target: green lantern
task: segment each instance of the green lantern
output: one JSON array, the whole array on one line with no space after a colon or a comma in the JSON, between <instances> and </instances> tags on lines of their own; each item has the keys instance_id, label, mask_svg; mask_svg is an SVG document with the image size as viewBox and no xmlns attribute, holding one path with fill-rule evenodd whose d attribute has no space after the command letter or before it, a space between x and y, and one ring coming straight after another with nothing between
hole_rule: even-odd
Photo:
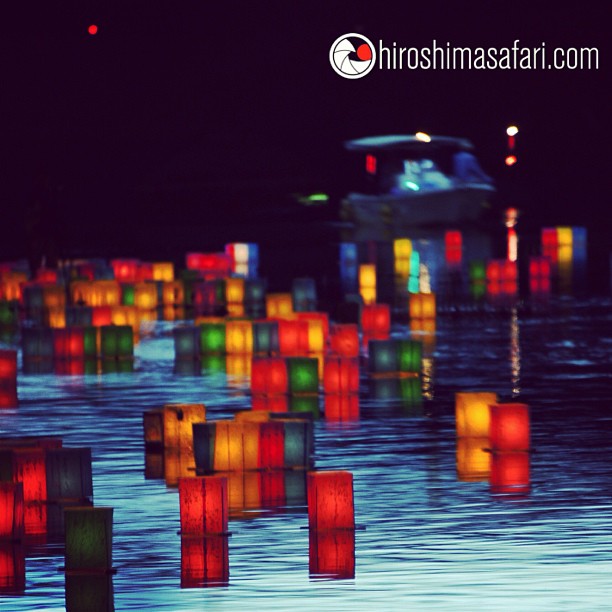
<instances>
[{"instance_id":1,"label":"green lantern","mask_svg":"<svg viewBox=\"0 0 612 612\"><path fill-rule=\"evenodd\" d=\"M291 357L286 359L289 383L289 394L317 394L319 387L318 362L317 358L299 357Z\"/></svg>"}]
</instances>

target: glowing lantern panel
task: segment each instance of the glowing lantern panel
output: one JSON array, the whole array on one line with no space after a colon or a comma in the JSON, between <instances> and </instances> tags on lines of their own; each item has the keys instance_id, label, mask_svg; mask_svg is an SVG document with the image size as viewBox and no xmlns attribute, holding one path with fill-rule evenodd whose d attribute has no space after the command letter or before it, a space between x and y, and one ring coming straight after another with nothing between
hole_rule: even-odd
<instances>
[{"instance_id":1,"label":"glowing lantern panel","mask_svg":"<svg viewBox=\"0 0 612 612\"><path fill-rule=\"evenodd\" d=\"M339 529L354 529L353 474L346 471L316 471L307 473L307 486L309 529L314 530Z\"/></svg>"},{"instance_id":2,"label":"glowing lantern panel","mask_svg":"<svg viewBox=\"0 0 612 612\"><path fill-rule=\"evenodd\" d=\"M517 403L498 403L490 405L490 416L489 437L492 450L505 451L524 451L530 449L530 427L529 408L527 404Z\"/></svg>"},{"instance_id":3,"label":"glowing lantern panel","mask_svg":"<svg viewBox=\"0 0 612 612\"><path fill-rule=\"evenodd\" d=\"M456 432L458 437L488 438L489 434L490 413L489 406L498 402L498 397L496 393L490 392L457 392L455 396Z\"/></svg>"},{"instance_id":4,"label":"glowing lantern panel","mask_svg":"<svg viewBox=\"0 0 612 612\"><path fill-rule=\"evenodd\" d=\"M179 478L178 482L180 506L181 535L216 535L227 534L228 530L229 503L227 483L227 478L218 476Z\"/></svg>"}]
</instances>

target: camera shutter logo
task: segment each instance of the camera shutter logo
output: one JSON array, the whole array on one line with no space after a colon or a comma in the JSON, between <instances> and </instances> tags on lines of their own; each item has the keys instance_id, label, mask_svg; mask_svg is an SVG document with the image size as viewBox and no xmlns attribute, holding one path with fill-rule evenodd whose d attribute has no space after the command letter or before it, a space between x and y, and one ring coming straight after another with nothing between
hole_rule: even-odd
<instances>
[{"instance_id":1,"label":"camera shutter logo","mask_svg":"<svg viewBox=\"0 0 612 612\"><path fill-rule=\"evenodd\" d=\"M350 33L341 36L335 40L330 49L329 57L331 65L335 72L341 76L348 79L356 79L361 78L369 73L373 68L376 62L376 52L373 43L366 37L360 34L354 33Z\"/></svg>"}]
</instances>

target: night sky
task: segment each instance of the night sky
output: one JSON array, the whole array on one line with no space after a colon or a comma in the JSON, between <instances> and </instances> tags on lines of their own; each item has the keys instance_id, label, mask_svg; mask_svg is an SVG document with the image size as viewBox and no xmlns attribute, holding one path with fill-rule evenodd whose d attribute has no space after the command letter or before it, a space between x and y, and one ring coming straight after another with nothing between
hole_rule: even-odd
<instances>
[{"instance_id":1,"label":"night sky","mask_svg":"<svg viewBox=\"0 0 612 612\"><path fill-rule=\"evenodd\" d=\"M430 3L418 8L414 2L230 2L126 0L119 2L21 2L10 10L4 7L1 23L2 101L1 193L3 238L0 259L19 255L27 215L42 209L43 223L56 235L60 253L82 248L84 237L97 245L107 241L126 252L126 235L155 228L178 232L185 226L200 228L201 245L185 244L186 248L218 248L214 230L228 215L235 219L269 215L291 203L290 194L321 190L331 194L333 203L351 186L343 140L375 134L426 132L471 138L483 166L499 183L498 205L517 205L527 224L585 224L599 232L609 220L609 11L605 3L557 4L536 2L522 10L518 3ZM362 80L344 80L333 72L328 61L329 46L340 35L352 31L401 46L427 46L433 41L461 46L511 46L516 38L524 46L599 47L599 70L527 71L374 71ZM518 124L518 164L510 170L504 166L507 124ZM86 31L91 23L100 28L94 37Z\"/></svg>"}]
</instances>

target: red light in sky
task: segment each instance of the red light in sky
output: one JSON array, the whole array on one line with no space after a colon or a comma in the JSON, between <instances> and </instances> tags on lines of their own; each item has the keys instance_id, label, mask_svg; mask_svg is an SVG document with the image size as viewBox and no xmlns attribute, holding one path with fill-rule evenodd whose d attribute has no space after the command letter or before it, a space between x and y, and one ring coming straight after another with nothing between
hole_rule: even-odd
<instances>
[{"instance_id":1,"label":"red light in sky","mask_svg":"<svg viewBox=\"0 0 612 612\"><path fill-rule=\"evenodd\" d=\"M91 35L96 35L98 31L98 26L94 24L93 24L88 27L88 33Z\"/></svg>"},{"instance_id":2,"label":"red light in sky","mask_svg":"<svg viewBox=\"0 0 612 612\"><path fill-rule=\"evenodd\" d=\"M517 163L517 157L514 155L508 155L505 159L505 163L507 166L511 166Z\"/></svg>"}]
</instances>

